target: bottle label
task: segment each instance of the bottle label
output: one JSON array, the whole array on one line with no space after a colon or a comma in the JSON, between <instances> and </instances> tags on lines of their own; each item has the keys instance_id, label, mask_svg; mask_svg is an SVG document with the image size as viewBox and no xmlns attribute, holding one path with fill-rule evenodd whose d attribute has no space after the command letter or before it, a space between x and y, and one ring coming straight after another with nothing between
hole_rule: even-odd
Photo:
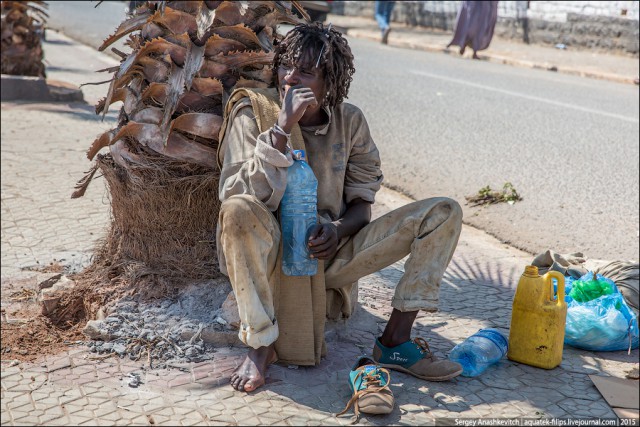
<instances>
[{"instance_id":1,"label":"bottle label","mask_svg":"<svg viewBox=\"0 0 640 427\"><path fill-rule=\"evenodd\" d=\"M482 329L474 335L482 337L488 339L501 348L508 348L508 342L502 333L501 333L495 329Z\"/></svg>"}]
</instances>

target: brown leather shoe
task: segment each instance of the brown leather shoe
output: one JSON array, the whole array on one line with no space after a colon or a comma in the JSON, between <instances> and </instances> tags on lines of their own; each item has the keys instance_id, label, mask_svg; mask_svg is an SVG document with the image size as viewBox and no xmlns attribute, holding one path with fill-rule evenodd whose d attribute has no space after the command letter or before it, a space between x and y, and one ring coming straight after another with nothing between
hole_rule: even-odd
<instances>
[{"instance_id":1,"label":"brown leather shoe","mask_svg":"<svg viewBox=\"0 0 640 427\"><path fill-rule=\"evenodd\" d=\"M421 338L415 338L411 341L409 341L394 347L384 347L377 338L373 351L373 358L376 363L383 367L407 373L421 379L432 381L445 381L453 378L461 374L463 370L461 365L446 359L437 359L430 349L426 341Z\"/></svg>"}]
</instances>

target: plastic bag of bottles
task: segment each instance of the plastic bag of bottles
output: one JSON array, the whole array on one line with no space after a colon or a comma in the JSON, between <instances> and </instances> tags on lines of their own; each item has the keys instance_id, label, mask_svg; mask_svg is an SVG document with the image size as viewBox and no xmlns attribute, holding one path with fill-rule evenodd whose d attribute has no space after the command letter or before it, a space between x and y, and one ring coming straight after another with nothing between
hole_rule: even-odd
<instances>
[{"instance_id":1,"label":"plastic bag of bottles","mask_svg":"<svg viewBox=\"0 0 640 427\"><path fill-rule=\"evenodd\" d=\"M613 351L639 348L639 336L638 321L635 314L629 307L613 281L598 274L594 279L593 272L589 272L576 281L569 276L565 277L565 299L568 307L567 312L564 343L578 348L595 351Z\"/></svg>"}]
</instances>

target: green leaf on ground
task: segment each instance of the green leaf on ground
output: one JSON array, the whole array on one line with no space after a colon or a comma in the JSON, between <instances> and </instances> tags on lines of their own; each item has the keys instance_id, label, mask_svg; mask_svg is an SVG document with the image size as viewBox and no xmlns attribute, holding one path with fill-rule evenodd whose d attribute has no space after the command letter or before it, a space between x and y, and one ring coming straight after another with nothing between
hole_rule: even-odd
<instances>
[{"instance_id":1,"label":"green leaf on ground","mask_svg":"<svg viewBox=\"0 0 640 427\"><path fill-rule=\"evenodd\" d=\"M517 192L514 186L510 182L506 182L503 186L502 192L492 190L489 185L480 189L476 195L470 196L466 196L465 198L472 208L473 207L481 205L487 205L504 202L511 204L513 204L517 201L521 201L522 197Z\"/></svg>"}]
</instances>

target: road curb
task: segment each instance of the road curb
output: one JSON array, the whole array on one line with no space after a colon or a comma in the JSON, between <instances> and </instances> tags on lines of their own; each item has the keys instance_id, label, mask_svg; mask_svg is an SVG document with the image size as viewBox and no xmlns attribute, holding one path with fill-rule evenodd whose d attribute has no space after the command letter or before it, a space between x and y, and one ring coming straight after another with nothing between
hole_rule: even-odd
<instances>
[{"instance_id":1,"label":"road curb","mask_svg":"<svg viewBox=\"0 0 640 427\"><path fill-rule=\"evenodd\" d=\"M610 81L627 84L634 84L634 79L632 78L606 73L585 71L570 67L560 66L546 63L544 64L528 61L518 60L500 55L488 54L484 55L489 61L509 65L538 69L565 74Z\"/></svg>"},{"instance_id":2,"label":"road curb","mask_svg":"<svg viewBox=\"0 0 640 427\"><path fill-rule=\"evenodd\" d=\"M42 78L43 77L22 76L2 74L0 80L1 101L24 101L47 102L84 102L84 98L80 88L67 82Z\"/></svg>"},{"instance_id":3,"label":"road curb","mask_svg":"<svg viewBox=\"0 0 640 427\"><path fill-rule=\"evenodd\" d=\"M581 70L576 68L556 65L549 63L543 63L514 59L506 56L490 53L481 52L479 55L483 60L490 62L527 68L543 70L565 74L610 81L627 84L635 85L634 78L614 74ZM447 48L439 45L400 39L389 39L388 46L398 47L424 51L429 52L451 54L452 52ZM380 42L380 37L377 31L366 30L341 27L346 35L357 38L365 39Z\"/></svg>"}]
</instances>

